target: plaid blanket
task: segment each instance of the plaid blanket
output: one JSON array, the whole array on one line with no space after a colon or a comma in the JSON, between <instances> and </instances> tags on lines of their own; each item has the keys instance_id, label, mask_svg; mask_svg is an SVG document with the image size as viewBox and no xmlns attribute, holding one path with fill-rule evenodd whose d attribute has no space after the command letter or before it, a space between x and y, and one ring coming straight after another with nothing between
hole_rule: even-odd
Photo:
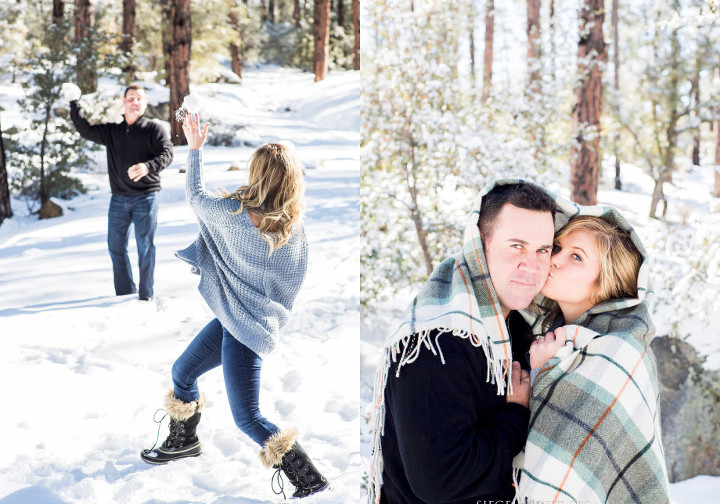
<instances>
[{"instance_id":1,"label":"plaid blanket","mask_svg":"<svg viewBox=\"0 0 720 504\"><path fill-rule=\"evenodd\" d=\"M647 258L643 245L629 224L615 209L600 207L581 208L581 214L601 215L630 231L633 241L645 258L639 274L637 298L606 301L597 305L567 327L567 344L539 371L532 389L529 435L524 452L516 457L514 465L521 473L517 494L521 503L666 503L668 499L668 481L660 434L659 398L656 365L650 346L654 331L645 300L647 289ZM538 320L535 315L525 311L524 315L532 324Z\"/></svg>"},{"instance_id":2,"label":"plaid blanket","mask_svg":"<svg viewBox=\"0 0 720 504\"><path fill-rule=\"evenodd\" d=\"M478 195L467 218L461 252L449 257L436 267L403 316L396 330L386 337L382 359L377 372L374 393L374 434L369 503L379 502L382 479L382 459L381 444L385 415L384 393L387 375L391 362L398 362L397 374L404 365L412 363L423 348L432 352L444 362L441 350L429 335L434 330L469 339L472 344L485 354L488 364L488 373L486 380L497 385L497 393L503 395L510 383L512 353L510 340L497 296L491 282L477 224L483 196L497 185L516 184L531 184L546 192L557 204L559 211L556 217L556 229L565 224L569 217L580 213L580 207L561 198L541 187L527 181L515 179L502 179L490 184ZM407 352L407 343L412 335L417 335L418 343L412 346L413 351Z\"/></svg>"}]
</instances>

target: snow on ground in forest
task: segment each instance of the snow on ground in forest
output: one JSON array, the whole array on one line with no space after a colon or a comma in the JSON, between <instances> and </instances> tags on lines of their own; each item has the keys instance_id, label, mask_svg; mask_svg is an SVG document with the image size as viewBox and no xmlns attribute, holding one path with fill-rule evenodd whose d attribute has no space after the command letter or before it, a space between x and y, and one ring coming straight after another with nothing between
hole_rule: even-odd
<instances>
[{"instance_id":1,"label":"snow on ground in forest","mask_svg":"<svg viewBox=\"0 0 720 504\"><path fill-rule=\"evenodd\" d=\"M68 201L56 200L66 211L62 218L40 221L28 215L22 201L12 201L16 216L0 225L0 381L5 384L0 429L6 439L0 454L0 503L174 503L255 504L279 502L269 486L272 472L263 468L257 458L258 447L233 424L220 368L199 379L208 400L199 429L204 454L161 467L142 463L138 452L153 445L158 429L152 418L170 384L171 363L213 315L197 291L198 277L172 254L195 240L198 227L183 195L187 147L178 147L172 165L162 173L154 302L141 302L134 296L114 297L110 260L106 248L106 217L110 193L104 169L104 151L95 154L100 169L80 174L91 191ZM282 141L294 145L307 170L307 234L310 245L310 262L307 277L277 348L265 359L261 387L261 411L279 426L297 426L304 447L333 488L303 501L309 503L358 502L361 465L358 440L359 337L359 73L333 71L322 84L314 84L312 74L271 66L261 66L245 71L243 85L207 84L190 89L204 100L203 118L210 117L216 130L225 124L246 126L254 142ZM254 148L246 146L206 147L204 156L207 187L233 189L247 180L245 165ZM3 128L22 121L14 102L23 92L0 77ZM137 281L137 257L132 233L129 250ZM102 80L102 91L114 92L113 83ZM244 168L240 171L227 171L231 164ZM150 96L162 98L161 91L153 90ZM163 424L160 441L168 434Z\"/></svg>"}]
</instances>

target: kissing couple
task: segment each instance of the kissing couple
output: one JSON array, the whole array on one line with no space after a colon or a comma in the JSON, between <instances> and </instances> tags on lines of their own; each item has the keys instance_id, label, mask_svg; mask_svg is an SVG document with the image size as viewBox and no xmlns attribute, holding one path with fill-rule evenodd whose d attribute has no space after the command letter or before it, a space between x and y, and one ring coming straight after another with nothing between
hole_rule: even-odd
<instances>
[{"instance_id":1,"label":"kissing couple","mask_svg":"<svg viewBox=\"0 0 720 504\"><path fill-rule=\"evenodd\" d=\"M461 251L439 264L415 297L396 329L386 339L375 385L374 438L369 503L419 504L554 503L667 503L668 481L661 440L656 362L649 345L655 333L645 298L648 281L648 257L638 235L617 209L606 206L582 206L563 199L528 180L496 180L479 194L468 217Z\"/></svg>"}]
</instances>

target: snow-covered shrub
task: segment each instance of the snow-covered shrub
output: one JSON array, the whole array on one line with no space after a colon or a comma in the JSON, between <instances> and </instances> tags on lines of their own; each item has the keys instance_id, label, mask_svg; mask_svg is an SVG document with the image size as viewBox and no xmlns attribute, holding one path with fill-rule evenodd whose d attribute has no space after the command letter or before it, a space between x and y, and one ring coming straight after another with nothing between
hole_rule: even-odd
<instances>
[{"instance_id":1,"label":"snow-covered shrub","mask_svg":"<svg viewBox=\"0 0 720 504\"><path fill-rule=\"evenodd\" d=\"M720 311L720 244L717 239L720 234L720 221L712 214L691 217L686 226L653 220L641 230L651 258L650 267L651 287L656 294L653 309L655 320L667 328L669 336L686 338L694 334L712 329L709 316Z\"/></svg>"}]
</instances>

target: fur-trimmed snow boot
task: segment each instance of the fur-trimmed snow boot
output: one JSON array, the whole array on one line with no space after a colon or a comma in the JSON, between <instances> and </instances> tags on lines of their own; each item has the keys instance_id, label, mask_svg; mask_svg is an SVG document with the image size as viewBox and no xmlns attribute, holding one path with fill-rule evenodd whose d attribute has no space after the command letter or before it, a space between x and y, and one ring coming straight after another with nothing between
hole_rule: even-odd
<instances>
[{"instance_id":1,"label":"fur-trimmed snow boot","mask_svg":"<svg viewBox=\"0 0 720 504\"><path fill-rule=\"evenodd\" d=\"M316 468L305 451L296 440L297 436L297 431L293 429L287 429L279 432L270 437L265 443L259 454L260 460L266 468L274 468L282 471L295 487L294 497L305 497L326 489L330 483Z\"/></svg>"},{"instance_id":2,"label":"fur-trimmed snow boot","mask_svg":"<svg viewBox=\"0 0 720 504\"><path fill-rule=\"evenodd\" d=\"M201 394L199 400L188 403L181 401L174 396L173 389L166 394L165 408L170 417L169 434L161 446L157 449L152 448L141 452L141 458L148 463L159 465L181 458L197 456L201 454L202 450L196 431L201 415L201 411L205 403L205 396Z\"/></svg>"}]
</instances>

